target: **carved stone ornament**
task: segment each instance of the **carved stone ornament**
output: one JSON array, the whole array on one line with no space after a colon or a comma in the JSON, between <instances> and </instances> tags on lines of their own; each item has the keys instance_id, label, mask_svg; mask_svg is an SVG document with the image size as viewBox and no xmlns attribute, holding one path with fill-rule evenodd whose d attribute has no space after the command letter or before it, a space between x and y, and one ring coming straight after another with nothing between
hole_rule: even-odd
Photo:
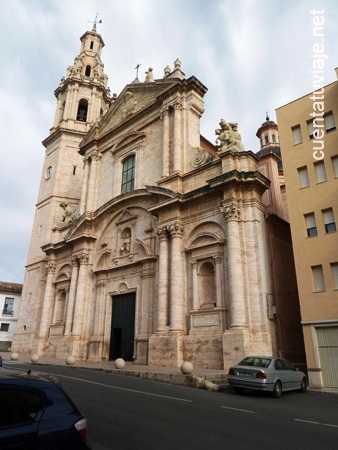
<instances>
[{"instance_id":1,"label":"carved stone ornament","mask_svg":"<svg viewBox=\"0 0 338 450\"><path fill-rule=\"evenodd\" d=\"M50 274L54 274L56 269L56 265L55 262L51 261L52 262L48 262L46 269L47 273Z\"/></svg>"},{"instance_id":2,"label":"carved stone ornament","mask_svg":"<svg viewBox=\"0 0 338 450\"><path fill-rule=\"evenodd\" d=\"M236 202L230 202L232 203L228 203L221 207L220 208L221 212L222 212L225 219L226 220L239 220L241 217L241 211L239 207Z\"/></svg>"},{"instance_id":3,"label":"carved stone ornament","mask_svg":"<svg viewBox=\"0 0 338 450\"><path fill-rule=\"evenodd\" d=\"M123 101L122 116L124 118L128 117L134 113L137 105L137 101L134 97L133 93L129 92L126 92L122 100Z\"/></svg>"},{"instance_id":4,"label":"carved stone ornament","mask_svg":"<svg viewBox=\"0 0 338 450\"><path fill-rule=\"evenodd\" d=\"M192 159L191 160L191 166L195 168L196 168L210 162L213 158L211 154L210 154L202 148L201 147L197 147L196 152Z\"/></svg>"},{"instance_id":5,"label":"carved stone ornament","mask_svg":"<svg viewBox=\"0 0 338 450\"><path fill-rule=\"evenodd\" d=\"M78 253L77 258L79 262L79 264L87 264L89 260L89 255L87 253L83 252L79 254Z\"/></svg>"},{"instance_id":6,"label":"carved stone ornament","mask_svg":"<svg viewBox=\"0 0 338 450\"><path fill-rule=\"evenodd\" d=\"M128 289L128 287L126 283L122 282L123 283L120 283L118 287L118 291L119 293L123 293L127 291Z\"/></svg>"},{"instance_id":7,"label":"carved stone ornament","mask_svg":"<svg viewBox=\"0 0 338 450\"><path fill-rule=\"evenodd\" d=\"M175 223L171 224L168 226L168 230L171 236L177 236L181 237L183 235L183 231L184 231L183 227L177 220Z\"/></svg>"}]
</instances>

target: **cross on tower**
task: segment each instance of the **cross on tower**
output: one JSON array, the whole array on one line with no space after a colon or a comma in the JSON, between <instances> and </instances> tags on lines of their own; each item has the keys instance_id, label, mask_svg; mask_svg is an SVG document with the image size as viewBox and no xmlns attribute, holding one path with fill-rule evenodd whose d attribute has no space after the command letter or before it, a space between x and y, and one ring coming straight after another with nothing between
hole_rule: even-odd
<instances>
[{"instance_id":1,"label":"cross on tower","mask_svg":"<svg viewBox=\"0 0 338 450\"><path fill-rule=\"evenodd\" d=\"M93 29L94 30L96 31L96 27L97 23L102 23L102 20L100 20L102 19L98 20L98 12L95 17L95 20L93 21L89 21L87 22L92 23L94 24Z\"/></svg>"}]
</instances>

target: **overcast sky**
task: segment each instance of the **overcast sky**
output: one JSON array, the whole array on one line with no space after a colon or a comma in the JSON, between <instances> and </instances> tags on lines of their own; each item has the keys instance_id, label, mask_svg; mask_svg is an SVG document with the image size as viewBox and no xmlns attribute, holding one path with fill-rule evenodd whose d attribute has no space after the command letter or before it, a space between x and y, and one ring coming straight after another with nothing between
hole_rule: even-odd
<instances>
[{"instance_id":1,"label":"overcast sky","mask_svg":"<svg viewBox=\"0 0 338 450\"><path fill-rule=\"evenodd\" d=\"M153 67L155 78L162 78L165 65L173 68L175 59L179 58L187 78L194 75L209 89L205 97L205 111L201 121L201 133L213 143L220 118L238 122L245 149L259 151L259 142L255 135L268 110L270 119L275 120L275 109L310 92L313 86L311 55L314 43L312 16L309 11L315 9L324 17L325 51L325 85L336 80L334 68L338 65L338 2L333 0L80 0L0 0L1 13L0 90L0 133L1 137L0 188L1 223L0 228L0 281L23 283L24 273L44 157L44 148L41 143L48 135L53 124L56 102L53 92L80 51L80 36L91 28L97 12L102 22L97 28L105 43L102 56L111 92L119 94L125 85L133 81L136 74L134 67L140 62L139 79L144 82L146 69Z\"/></svg>"}]
</instances>

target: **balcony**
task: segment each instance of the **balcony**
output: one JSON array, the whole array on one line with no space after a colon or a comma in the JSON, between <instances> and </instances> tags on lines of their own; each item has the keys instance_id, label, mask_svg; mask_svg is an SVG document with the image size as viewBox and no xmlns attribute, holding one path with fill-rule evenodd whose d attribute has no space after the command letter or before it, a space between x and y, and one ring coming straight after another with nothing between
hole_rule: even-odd
<instances>
[{"instance_id":1,"label":"balcony","mask_svg":"<svg viewBox=\"0 0 338 450\"><path fill-rule=\"evenodd\" d=\"M10 309L6 309L6 308L2 310L2 315L13 316L14 312L14 310Z\"/></svg>"}]
</instances>

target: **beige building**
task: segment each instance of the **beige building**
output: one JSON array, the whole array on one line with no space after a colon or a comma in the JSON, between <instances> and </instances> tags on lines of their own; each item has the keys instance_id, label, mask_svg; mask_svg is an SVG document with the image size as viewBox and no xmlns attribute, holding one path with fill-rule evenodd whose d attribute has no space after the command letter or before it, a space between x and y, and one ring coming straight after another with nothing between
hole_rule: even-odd
<instances>
[{"instance_id":1,"label":"beige building","mask_svg":"<svg viewBox=\"0 0 338 450\"><path fill-rule=\"evenodd\" d=\"M187 359L199 367L226 368L247 354L277 354L293 347L294 337L280 339L277 306L282 279L279 264L289 268L289 277L294 280L291 240L287 222L282 218L282 193L278 170L278 159L273 154L265 169L277 175L278 181L271 184L270 207L265 206L262 195L270 188L270 180L258 169L259 157L244 149L236 124L221 120L215 136L217 145L200 136L200 119L204 111L203 99L208 89L194 76L186 77L177 58L173 68L166 66L162 78L155 78L151 67L143 82L136 78L117 96L110 96L101 58L104 42L95 28L81 37L81 51L56 90L57 108L54 125L49 136L43 141L46 151L25 277L21 313L13 347L16 351L96 361L120 358L142 364L177 366ZM292 298L290 312L298 305L298 298Z\"/></svg>"},{"instance_id":2,"label":"beige building","mask_svg":"<svg viewBox=\"0 0 338 450\"><path fill-rule=\"evenodd\" d=\"M281 145L290 220L301 309L302 321L310 386L327 387L338 387L338 243L336 225L338 214L338 136L335 123L338 117L338 81L324 87L316 86L315 92L307 95L277 109L277 119Z\"/></svg>"}]
</instances>

